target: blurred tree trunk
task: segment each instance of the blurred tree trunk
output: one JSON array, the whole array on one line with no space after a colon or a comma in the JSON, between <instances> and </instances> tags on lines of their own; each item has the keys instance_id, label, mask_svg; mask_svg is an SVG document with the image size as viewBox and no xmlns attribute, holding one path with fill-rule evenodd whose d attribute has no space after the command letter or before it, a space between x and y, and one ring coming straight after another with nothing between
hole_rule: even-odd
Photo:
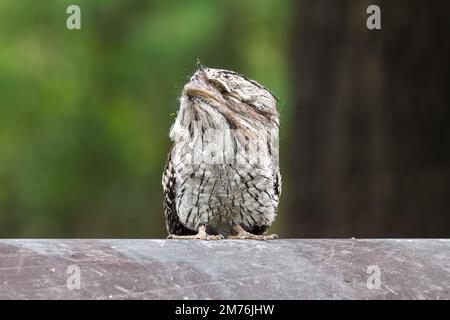
<instances>
[{"instance_id":1,"label":"blurred tree trunk","mask_svg":"<svg viewBox=\"0 0 450 320\"><path fill-rule=\"evenodd\" d=\"M450 55L450 20L448 16L450 5L443 1L315 1L305 0L298 5L292 37L293 48L292 63L295 72L293 80L296 106L291 124L291 135L297 139L291 142L289 175L286 179L286 212L290 212L288 236L308 237L450 237L450 107L449 103L450 69L448 63ZM366 25L366 7L371 4L378 4L381 8L382 30L367 30Z\"/></svg>"}]
</instances>

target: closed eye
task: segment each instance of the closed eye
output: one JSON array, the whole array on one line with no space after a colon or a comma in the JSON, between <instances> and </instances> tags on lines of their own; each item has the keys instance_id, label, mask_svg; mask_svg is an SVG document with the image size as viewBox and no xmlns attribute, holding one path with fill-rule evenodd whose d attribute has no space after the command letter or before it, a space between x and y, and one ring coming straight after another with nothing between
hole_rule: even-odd
<instances>
[{"instance_id":1,"label":"closed eye","mask_svg":"<svg viewBox=\"0 0 450 320\"><path fill-rule=\"evenodd\" d=\"M217 79L209 79L210 83L217 89L222 93L229 93L230 91L230 90L227 85L223 83L223 82Z\"/></svg>"}]
</instances>

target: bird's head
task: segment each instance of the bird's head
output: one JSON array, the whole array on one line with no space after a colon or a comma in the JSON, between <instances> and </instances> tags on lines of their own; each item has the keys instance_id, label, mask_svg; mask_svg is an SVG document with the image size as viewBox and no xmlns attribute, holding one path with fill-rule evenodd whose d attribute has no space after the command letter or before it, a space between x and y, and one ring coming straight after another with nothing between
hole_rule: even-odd
<instances>
[{"instance_id":1,"label":"bird's head","mask_svg":"<svg viewBox=\"0 0 450 320\"><path fill-rule=\"evenodd\" d=\"M227 117L233 115L248 118L255 118L254 120L258 121L258 119L262 121L266 120L278 124L277 98L267 89L255 81L248 78L236 72L220 69L216 69L199 66L197 70L184 87L182 97L191 103L194 107L205 104Z\"/></svg>"}]
</instances>

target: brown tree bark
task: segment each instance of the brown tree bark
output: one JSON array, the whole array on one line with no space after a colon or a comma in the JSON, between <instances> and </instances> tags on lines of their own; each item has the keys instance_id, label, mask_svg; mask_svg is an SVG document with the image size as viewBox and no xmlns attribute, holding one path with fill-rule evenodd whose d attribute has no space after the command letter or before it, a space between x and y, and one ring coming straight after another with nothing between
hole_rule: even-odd
<instances>
[{"instance_id":1,"label":"brown tree bark","mask_svg":"<svg viewBox=\"0 0 450 320\"><path fill-rule=\"evenodd\" d=\"M294 76L295 108L290 135L297 138L290 141L288 175L285 180L287 205L285 211L290 213L288 235L306 237L450 237L450 107L449 103L450 69L448 63L450 55L450 20L448 16L450 5L444 1L305 1L299 3L292 35ZM382 30L368 30L366 26L366 7L371 4L378 4L381 9Z\"/></svg>"}]
</instances>

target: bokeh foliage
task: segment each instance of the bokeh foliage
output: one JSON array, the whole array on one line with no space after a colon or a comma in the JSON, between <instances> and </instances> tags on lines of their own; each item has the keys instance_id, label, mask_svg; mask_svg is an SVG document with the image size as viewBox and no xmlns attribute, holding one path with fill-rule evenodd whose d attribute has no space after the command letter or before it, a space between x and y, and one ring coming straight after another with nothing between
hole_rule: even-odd
<instances>
[{"instance_id":1,"label":"bokeh foliage","mask_svg":"<svg viewBox=\"0 0 450 320\"><path fill-rule=\"evenodd\" d=\"M138 0L15 1L1 0L0 5L0 237L160 237L165 235L160 180L169 145L168 132L178 106L178 97L182 87L194 69L197 56L207 66L236 70L257 80L275 92L281 99L282 116L285 121L289 103L287 51L289 46L290 2L273 0L174 1ZM66 27L66 7L71 4L80 5L82 15L82 30L69 31ZM278 223L275 232L283 225Z\"/></svg>"}]
</instances>

